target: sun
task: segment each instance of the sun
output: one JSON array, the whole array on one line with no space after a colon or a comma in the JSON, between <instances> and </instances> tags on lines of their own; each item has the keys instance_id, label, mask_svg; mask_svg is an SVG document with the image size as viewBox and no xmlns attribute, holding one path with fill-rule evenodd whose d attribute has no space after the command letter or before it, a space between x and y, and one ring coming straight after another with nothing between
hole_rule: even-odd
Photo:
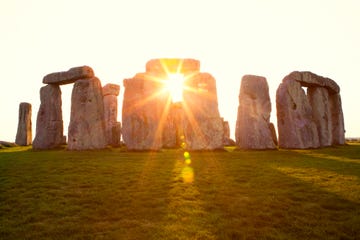
<instances>
[{"instance_id":1,"label":"sun","mask_svg":"<svg viewBox=\"0 0 360 240\"><path fill-rule=\"evenodd\" d=\"M168 74L168 77L166 81L165 79L165 87L167 91L169 91L171 98L172 102L174 103L183 101L183 97L184 81L184 75L179 73L175 73L171 74Z\"/></svg>"}]
</instances>

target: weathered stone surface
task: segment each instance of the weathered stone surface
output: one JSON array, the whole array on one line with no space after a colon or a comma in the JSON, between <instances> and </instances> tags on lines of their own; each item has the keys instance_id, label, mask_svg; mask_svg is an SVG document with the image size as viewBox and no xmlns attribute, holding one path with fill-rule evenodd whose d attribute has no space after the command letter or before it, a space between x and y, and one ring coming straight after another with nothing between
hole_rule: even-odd
<instances>
[{"instance_id":1,"label":"weathered stone surface","mask_svg":"<svg viewBox=\"0 0 360 240\"><path fill-rule=\"evenodd\" d=\"M307 94L312 110L312 114L313 118L312 118L316 126L319 138L319 142L321 147L330 146L332 145L332 125L331 112L329 98L329 90L324 87L309 87L307 90Z\"/></svg>"},{"instance_id":2,"label":"weathered stone surface","mask_svg":"<svg viewBox=\"0 0 360 240\"><path fill-rule=\"evenodd\" d=\"M219 116L216 86L215 80L209 73L198 73L187 79L185 83L190 90L184 90L184 110L185 114L184 125L184 136L187 149L192 150L211 150L223 148L224 136L224 130L223 119Z\"/></svg>"},{"instance_id":3,"label":"weathered stone surface","mask_svg":"<svg viewBox=\"0 0 360 240\"><path fill-rule=\"evenodd\" d=\"M68 130L68 150L82 150L101 149L106 146L104 115L104 106L101 83L99 79L95 77L92 78L77 80L73 86L71 102L71 111L70 122Z\"/></svg>"},{"instance_id":4,"label":"weathered stone surface","mask_svg":"<svg viewBox=\"0 0 360 240\"><path fill-rule=\"evenodd\" d=\"M162 148L163 125L166 118L167 111L165 109L169 97L168 93L158 94L162 92L163 85L157 81L154 81L154 78L145 74L137 74L133 79L124 79L124 85L125 89L124 93L122 115L122 133L123 139L128 149L137 151L148 150L158 150Z\"/></svg>"},{"instance_id":5,"label":"weathered stone surface","mask_svg":"<svg viewBox=\"0 0 360 240\"><path fill-rule=\"evenodd\" d=\"M312 108L304 91L301 86L301 83L293 79L289 79L288 75L279 86L277 90L276 97L277 117L278 123L279 147L284 148L304 149L305 148L316 148L320 146L317 128L312 118Z\"/></svg>"},{"instance_id":6,"label":"weathered stone surface","mask_svg":"<svg viewBox=\"0 0 360 240\"><path fill-rule=\"evenodd\" d=\"M22 102L19 106L19 111L18 126L15 143L18 145L23 146L31 145L32 143L32 124L31 120L32 110L31 104L29 103Z\"/></svg>"},{"instance_id":7,"label":"weathered stone surface","mask_svg":"<svg viewBox=\"0 0 360 240\"><path fill-rule=\"evenodd\" d=\"M290 79L298 81L302 86L307 87L324 87L328 89L330 91L334 93L339 93L340 89L337 83L331 79L323 77L307 71L303 72L295 71L291 73L283 80L285 80Z\"/></svg>"},{"instance_id":8,"label":"weathered stone surface","mask_svg":"<svg viewBox=\"0 0 360 240\"><path fill-rule=\"evenodd\" d=\"M49 149L57 147L62 144L63 138L63 131L62 108L61 91L59 85L48 85L41 88L40 92L40 96L41 102L37 117L36 128L36 134L33 144L33 149Z\"/></svg>"},{"instance_id":9,"label":"weathered stone surface","mask_svg":"<svg viewBox=\"0 0 360 240\"><path fill-rule=\"evenodd\" d=\"M169 72L172 73L184 73L195 72L199 72L200 68L200 63L199 61L194 59L189 59L165 58L163 59L153 59L147 62L146 65L146 72L150 73L164 74Z\"/></svg>"},{"instance_id":10,"label":"weathered stone surface","mask_svg":"<svg viewBox=\"0 0 360 240\"><path fill-rule=\"evenodd\" d=\"M80 67L76 67L72 68L67 71L51 73L47 75L43 78L43 83L48 84L56 84L61 85L65 84L74 83L76 80L90 78L94 77L94 73L92 68L88 66L82 66Z\"/></svg>"},{"instance_id":11,"label":"weathered stone surface","mask_svg":"<svg viewBox=\"0 0 360 240\"><path fill-rule=\"evenodd\" d=\"M111 95L118 96L120 92L120 86L116 84L107 84L103 87L102 92L103 90L103 96Z\"/></svg>"},{"instance_id":12,"label":"weathered stone surface","mask_svg":"<svg viewBox=\"0 0 360 240\"><path fill-rule=\"evenodd\" d=\"M105 124L106 140L107 144L111 145L112 146L118 146L120 143L121 123L117 122L118 108L118 101L117 96L119 93L120 89L119 85L112 84L108 84L103 87L103 92L104 98L103 96L104 106L104 116Z\"/></svg>"},{"instance_id":13,"label":"weathered stone surface","mask_svg":"<svg viewBox=\"0 0 360 240\"><path fill-rule=\"evenodd\" d=\"M163 141L163 147L168 148L173 148L180 147L184 139L184 128L183 124L184 118L184 112L182 107L182 103L176 103L169 106L167 117L164 123L163 134L162 143Z\"/></svg>"},{"instance_id":14,"label":"weathered stone surface","mask_svg":"<svg viewBox=\"0 0 360 240\"><path fill-rule=\"evenodd\" d=\"M279 87L277 95L278 118L279 140L280 147L289 148L312 148L329 146L345 143L343 112L342 111L340 94L339 93L340 89L336 82L330 79L319 76L310 72L293 72L285 77L282 83ZM302 88L307 86L307 96ZM315 125L316 135L313 131ZM298 140L295 139L297 134Z\"/></svg>"},{"instance_id":15,"label":"weathered stone surface","mask_svg":"<svg viewBox=\"0 0 360 240\"><path fill-rule=\"evenodd\" d=\"M273 134L270 123L271 104L269 94L269 90L266 78L252 75L246 75L242 78L239 97L239 103L235 134L236 138L236 143L239 148L248 149L275 149L276 147Z\"/></svg>"},{"instance_id":16,"label":"weathered stone surface","mask_svg":"<svg viewBox=\"0 0 360 240\"><path fill-rule=\"evenodd\" d=\"M331 117L332 127L331 125L332 139L332 145L341 145L345 144L345 135L344 118L342 108L341 97L339 93L335 93L337 94L330 94L329 96L330 102L329 100L330 107Z\"/></svg>"}]
</instances>

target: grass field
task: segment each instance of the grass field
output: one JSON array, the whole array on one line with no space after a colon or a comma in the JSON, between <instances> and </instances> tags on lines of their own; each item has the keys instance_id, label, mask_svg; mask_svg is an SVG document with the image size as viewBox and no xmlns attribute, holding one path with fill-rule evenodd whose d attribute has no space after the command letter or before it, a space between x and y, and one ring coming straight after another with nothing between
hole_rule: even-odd
<instances>
[{"instance_id":1,"label":"grass field","mask_svg":"<svg viewBox=\"0 0 360 240\"><path fill-rule=\"evenodd\" d=\"M180 150L165 150L161 152L127 152L121 149L111 149L100 151L73 152L64 150L44 151L34 151L27 147L4 148L0 150L0 239L360 239L360 144L315 150L192 152L184 157L184 152Z\"/></svg>"}]
</instances>

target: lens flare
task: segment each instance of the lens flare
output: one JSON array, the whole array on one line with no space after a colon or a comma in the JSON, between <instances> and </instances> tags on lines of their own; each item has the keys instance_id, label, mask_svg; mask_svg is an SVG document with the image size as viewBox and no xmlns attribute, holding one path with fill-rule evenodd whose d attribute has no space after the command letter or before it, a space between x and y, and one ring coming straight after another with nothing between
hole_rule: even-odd
<instances>
[{"instance_id":1,"label":"lens flare","mask_svg":"<svg viewBox=\"0 0 360 240\"><path fill-rule=\"evenodd\" d=\"M192 183L194 180L194 173L192 168L188 166L187 166L183 168L181 174L184 183Z\"/></svg>"},{"instance_id":2,"label":"lens flare","mask_svg":"<svg viewBox=\"0 0 360 240\"><path fill-rule=\"evenodd\" d=\"M166 88L170 93L172 100L173 103L177 102L181 102L183 101L184 75L179 73L176 73L172 74L168 74L168 78L165 82L166 86Z\"/></svg>"}]
</instances>

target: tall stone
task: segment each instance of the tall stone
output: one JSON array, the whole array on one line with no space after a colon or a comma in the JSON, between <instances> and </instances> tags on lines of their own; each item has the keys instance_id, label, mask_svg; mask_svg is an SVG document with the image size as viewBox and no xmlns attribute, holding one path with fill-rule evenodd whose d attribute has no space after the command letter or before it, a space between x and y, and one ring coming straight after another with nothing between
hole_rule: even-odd
<instances>
[{"instance_id":1,"label":"tall stone","mask_svg":"<svg viewBox=\"0 0 360 240\"><path fill-rule=\"evenodd\" d=\"M41 102L37 117L36 128L36 135L33 144L33 149L49 149L57 147L63 143L63 131L62 108L61 91L58 85L49 84L45 86L40 89L40 98Z\"/></svg>"},{"instance_id":2,"label":"tall stone","mask_svg":"<svg viewBox=\"0 0 360 240\"><path fill-rule=\"evenodd\" d=\"M271 105L269 94L269 88L265 77L251 75L246 75L242 78L239 97L239 103L235 134L236 138L236 143L239 148L246 149L276 149L276 142L274 139L270 121Z\"/></svg>"},{"instance_id":3,"label":"tall stone","mask_svg":"<svg viewBox=\"0 0 360 240\"><path fill-rule=\"evenodd\" d=\"M216 84L215 79L209 73L198 73L192 75L185 81L186 87L183 94L184 98L183 106L185 115L184 126L184 134L186 146L189 150L213 150L222 148L224 139L224 129L223 120L220 116L218 106Z\"/></svg>"},{"instance_id":4,"label":"tall stone","mask_svg":"<svg viewBox=\"0 0 360 240\"><path fill-rule=\"evenodd\" d=\"M103 149L106 145L105 131L104 114L104 104L101 84L99 79L95 77L85 79L81 79L76 81L73 87L71 101L71 111L70 122L68 132L68 150L80 150Z\"/></svg>"},{"instance_id":5,"label":"tall stone","mask_svg":"<svg viewBox=\"0 0 360 240\"><path fill-rule=\"evenodd\" d=\"M31 120L32 110L31 104L29 103L22 102L19 106L19 111L18 126L15 143L18 145L23 146L31 145L32 143L32 124Z\"/></svg>"},{"instance_id":6,"label":"tall stone","mask_svg":"<svg viewBox=\"0 0 360 240\"><path fill-rule=\"evenodd\" d=\"M316 148L320 146L318 134L316 126L312 118L312 108L303 89L302 88L300 83L290 78L285 78L277 89L276 98L277 113L279 140L279 147L284 148L304 149L307 148Z\"/></svg>"},{"instance_id":7,"label":"tall stone","mask_svg":"<svg viewBox=\"0 0 360 240\"><path fill-rule=\"evenodd\" d=\"M120 90L120 86L115 84L108 84L103 87L103 89L104 113L106 139L106 144L113 146L119 146L120 144L121 127L121 123L117 121L118 107L118 102L117 97L119 94Z\"/></svg>"},{"instance_id":8,"label":"tall stone","mask_svg":"<svg viewBox=\"0 0 360 240\"><path fill-rule=\"evenodd\" d=\"M163 91L163 84L156 80L150 75L145 73L141 74L138 74L132 78L124 80L124 93L122 115L122 133L123 139L128 149L137 151L148 150L158 150L162 148L162 140L163 126L170 103L166 100L170 97Z\"/></svg>"},{"instance_id":9,"label":"tall stone","mask_svg":"<svg viewBox=\"0 0 360 240\"><path fill-rule=\"evenodd\" d=\"M162 143L163 141L163 147L168 148L173 148L180 147L184 137L184 125L183 127L184 121L184 112L182 107L182 103L173 103L169 108L168 112L167 117L164 123L163 134Z\"/></svg>"},{"instance_id":10,"label":"tall stone","mask_svg":"<svg viewBox=\"0 0 360 240\"><path fill-rule=\"evenodd\" d=\"M324 87L308 87L307 94L310 104L312 108L312 112L313 120L316 126L319 138L319 142L321 147L330 146L332 145L332 122L330 105L329 98L329 91Z\"/></svg>"},{"instance_id":11,"label":"tall stone","mask_svg":"<svg viewBox=\"0 0 360 240\"><path fill-rule=\"evenodd\" d=\"M330 101L331 119L332 124L331 128L332 136L332 145L341 145L345 144L345 135L344 118L342 108L341 97L339 93L331 93L329 97Z\"/></svg>"}]
</instances>

